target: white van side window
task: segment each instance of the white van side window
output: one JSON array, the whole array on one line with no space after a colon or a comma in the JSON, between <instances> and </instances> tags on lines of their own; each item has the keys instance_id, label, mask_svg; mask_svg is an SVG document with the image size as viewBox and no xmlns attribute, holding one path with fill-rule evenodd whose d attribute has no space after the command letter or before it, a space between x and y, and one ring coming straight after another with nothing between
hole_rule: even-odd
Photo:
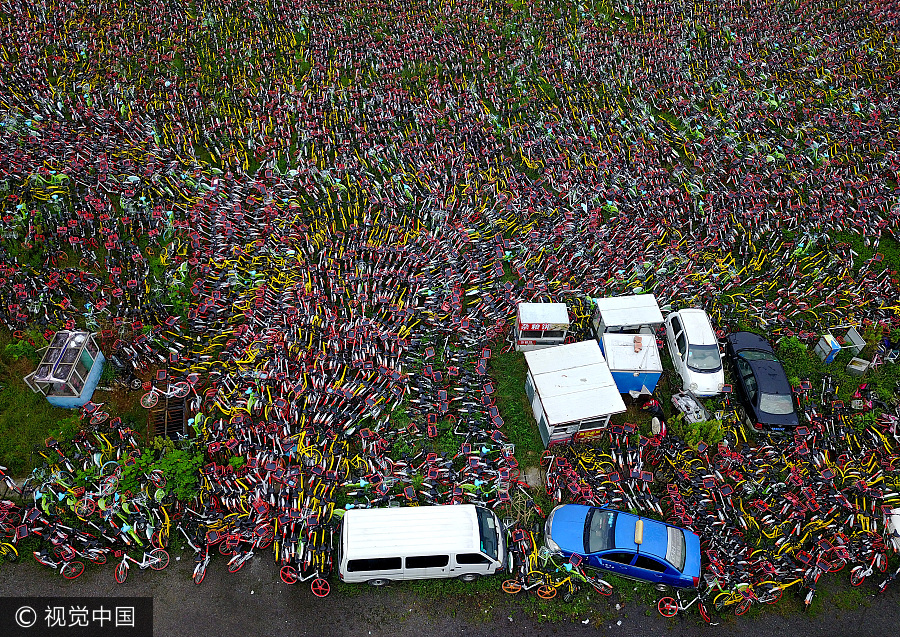
<instances>
[{"instance_id":1,"label":"white van side window","mask_svg":"<svg viewBox=\"0 0 900 637\"><path fill-rule=\"evenodd\" d=\"M456 559L457 564L464 565L485 564L489 564L492 562L487 557L479 553L463 553L461 554L457 554Z\"/></svg>"},{"instance_id":2,"label":"white van side window","mask_svg":"<svg viewBox=\"0 0 900 637\"><path fill-rule=\"evenodd\" d=\"M401 557L390 557L388 558L376 558L348 560L347 569L350 572L380 571L395 570L401 570Z\"/></svg>"},{"instance_id":3,"label":"white van side window","mask_svg":"<svg viewBox=\"0 0 900 637\"><path fill-rule=\"evenodd\" d=\"M412 556L406 558L406 568L409 569L432 568L439 568L446 567L449 562L449 555L434 555L432 556Z\"/></svg>"}]
</instances>

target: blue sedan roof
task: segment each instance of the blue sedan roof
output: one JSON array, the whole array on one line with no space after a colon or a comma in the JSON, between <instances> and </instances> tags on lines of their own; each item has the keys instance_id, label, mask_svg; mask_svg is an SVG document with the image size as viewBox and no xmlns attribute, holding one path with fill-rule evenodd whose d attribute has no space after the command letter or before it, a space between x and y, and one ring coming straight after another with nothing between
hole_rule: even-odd
<instances>
[{"instance_id":1,"label":"blue sedan roof","mask_svg":"<svg viewBox=\"0 0 900 637\"><path fill-rule=\"evenodd\" d=\"M658 521L648 518L642 518L626 512L619 512L616 522L615 535L615 544L616 548L639 552L645 554L665 560L668 543L668 533L666 525ZM635 542L635 529L638 519L643 519L643 541L639 547Z\"/></svg>"},{"instance_id":2,"label":"blue sedan roof","mask_svg":"<svg viewBox=\"0 0 900 637\"><path fill-rule=\"evenodd\" d=\"M559 546L561 550L572 553L584 554L586 550L584 544L584 534L585 520L591 507L583 505L566 505L555 510L552 523L552 538Z\"/></svg>"}]
</instances>

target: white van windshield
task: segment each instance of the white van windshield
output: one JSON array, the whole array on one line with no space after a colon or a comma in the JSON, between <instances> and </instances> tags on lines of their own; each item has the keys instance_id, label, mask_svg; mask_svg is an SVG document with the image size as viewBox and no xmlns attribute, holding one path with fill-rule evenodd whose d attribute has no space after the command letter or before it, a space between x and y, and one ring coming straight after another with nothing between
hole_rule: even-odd
<instances>
[{"instance_id":1,"label":"white van windshield","mask_svg":"<svg viewBox=\"0 0 900 637\"><path fill-rule=\"evenodd\" d=\"M478 507L477 514L479 528L481 549L483 552L495 560L498 560L498 534L494 515L488 510Z\"/></svg>"}]
</instances>

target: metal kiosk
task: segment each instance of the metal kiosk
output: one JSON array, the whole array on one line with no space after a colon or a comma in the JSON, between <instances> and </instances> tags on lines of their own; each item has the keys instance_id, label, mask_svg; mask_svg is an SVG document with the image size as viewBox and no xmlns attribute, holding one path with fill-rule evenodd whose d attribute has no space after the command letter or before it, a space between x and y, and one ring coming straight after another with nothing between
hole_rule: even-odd
<instances>
[{"instance_id":1,"label":"metal kiosk","mask_svg":"<svg viewBox=\"0 0 900 637\"><path fill-rule=\"evenodd\" d=\"M569 327L569 318L567 306L563 303L528 303L524 302L518 304L517 317L514 333L517 351L525 352L564 344Z\"/></svg>"},{"instance_id":2,"label":"metal kiosk","mask_svg":"<svg viewBox=\"0 0 900 637\"><path fill-rule=\"evenodd\" d=\"M85 331L60 331L55 334L36 370L23 379L34 393L42 393L51 404L65 408L78 408L89 402L101 376L105 359L94 338L95 334Z\"/></svg>"},{"instance_id":3,"label":"metal kiosk","mask_svg":"<svg viewBox=\"0 0 900 637\"><path fill-rule=\"evenodd\" d=\"M584 341L538 351L526 352L525 357L528 368L525 385L526 394L532 408L544 446L567 443L599 436L604 433L612 415L626 411L625 405L604 358L597 341Z\"/></svg>"},{"instance_id":4,"label":"metal kiosk","mask_svg":"<svg viewBox=\"0 0 900 637\"><path fill-rule=\"evenodd\" d=\"M593 299L595 307L592 319L592 325L595 337L599 341L603 333L613 332L630 333L643 333L654 334L656 330L664 321L661 311L653 294L636 295Z\"/></svg>"}]
</instances>

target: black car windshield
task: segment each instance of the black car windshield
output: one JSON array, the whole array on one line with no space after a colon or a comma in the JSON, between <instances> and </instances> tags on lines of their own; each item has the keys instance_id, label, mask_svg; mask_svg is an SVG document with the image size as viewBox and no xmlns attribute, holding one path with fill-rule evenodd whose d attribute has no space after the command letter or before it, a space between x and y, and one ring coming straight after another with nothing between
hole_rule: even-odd
<instances>
[{"instance_id":1,"label":"black car windshield","mask_svg":"<svg viewBox=\"0 0 900 637\"><path fill-rule=\"evenodd\" d=\"M498 532L494 515L489 511L480 507L476 507L481 543L481 550L493 559L498 559Z\"/></svg>"},{"instance_id":2,"label":"black car windshield","mask_svg":"<svg viewBox=\"0 0 900 637\"><path fill-rule=\"evenodd\" d=\"M590 513L586 520L584 532L584 542L587 553L594 553L612 548L614 548L614 539L616 516L615 512L599 509L593 509Z\"/></svg>"},{"instance_id":3,"label":"black car windshield","mask_svg":"<svg viewBox=\"0 0 900 637\"><path fill-rule=\"evenodd\" d=\"M703 372L707 372L718 371L721 367L721 359L718 347L714 345L691 345L689 348L687 362L688 367L696 371Z\"/></svg>"},{"instance_id":4,"label":"black car windshield","mask_svg":"<svg viewBox=\"0 0 900 637\"><path fill-rule=\"evenodd\" d=\"M779 360L771 353L758 350L746 350L739 352L738 356L748 361L764 360L777 362Z\"/></svg>"},{"instance_id":5,"label":"black car windshield","mask_svg":"<svg viewBox=\"0 0 900 637\"><path fill-rule=\"evenodd\" d=\"M765 393L761 393L760 397L759 410L762 412L774 415L788 415L794 412L793 398L789 395L785 395Z\"/></svg>"}]
</instances>

